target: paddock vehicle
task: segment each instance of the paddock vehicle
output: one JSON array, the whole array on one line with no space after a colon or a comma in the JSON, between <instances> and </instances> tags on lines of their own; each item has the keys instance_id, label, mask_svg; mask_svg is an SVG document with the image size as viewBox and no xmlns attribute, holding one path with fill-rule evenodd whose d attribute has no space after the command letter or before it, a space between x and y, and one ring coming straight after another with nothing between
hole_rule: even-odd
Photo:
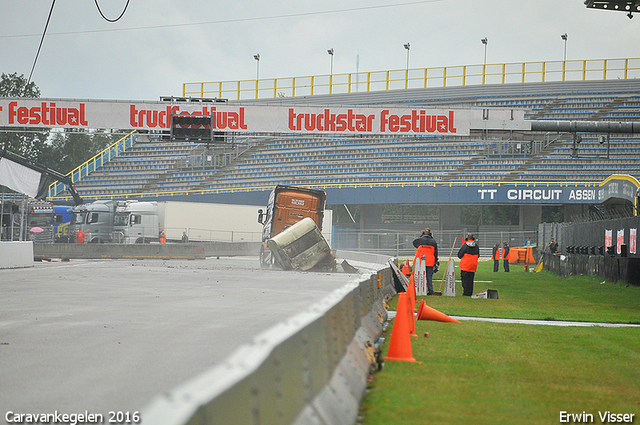
<instances>
[{"instance_id":1,"label":"paddock vehicle","mask_svg":"<svg viewBox=\"0 0 640 425\"><path fill-rule=\"evenodd\" d=\"M47 201L28 199L20 200L4 200L0 202L0 240L12 241L32 241L38 243L50 243L54 242L54 215L53 204Z\"/></svg>"},{"instance_id":2,"label":"paddock vehicle","mask_svg":"<svg viewBox=\"0 0 640 425\"><path fill-rule=\"evenodd\" d=\"M113 230L113 242L130 244L135 243L159 242L159 231L158 206L157 202L139 202L135 200L128 200L126 201L118 201L116 209Z\"/></svg>"},{"instance_id":3,"label":"paddock vehicle","mask_svg":"<svg viewBox=\"0 0 640 425\"><path fill-rule=\"evenodd\" d=\"M73 207L68 205L55 205L53 206L55 218L54 227L54 241L64 243L70 242L72 240L71 236L69 232L69 226L71 221L73 217Z\"/></svg>"},{"instance_id":4,"label":"paddock vehicle","mask_svg":"<svg viewBox=\"0 0 640 425\"><path fill-rule=\"evenodd\" d=\"M117 202L112 200L99 200L92 203L79 205L74 208L73 217L69 226L69 232L74 236L80 229L85 235L85 242L92 243L104 243L112 241L115 211Z\"/></svg>"}]
</instances>

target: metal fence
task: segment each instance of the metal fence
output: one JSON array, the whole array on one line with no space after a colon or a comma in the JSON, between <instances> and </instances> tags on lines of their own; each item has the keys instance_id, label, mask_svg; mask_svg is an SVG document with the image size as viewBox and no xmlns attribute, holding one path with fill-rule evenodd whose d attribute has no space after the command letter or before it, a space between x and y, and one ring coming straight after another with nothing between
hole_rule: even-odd
<instances>
[{"instance_id":1,"label":"metal fence","mask_svg":"<svg viewBox=\"0 0 640 425\"><path fill-rule=\"evenodd\" d=\"M548 243L551 237L555 238L560 247L560 252L566 253L567 247L588 247L591 254L591 247L598 248L605 245L605 232L610 231L612 239L611 242L616 247L617 243L618 232L621 232L622 241L624 245L629 245L631 241L631 229L638 229L640 226L640 216L623 218L616 219L574 223L544 223L539 226L539 234ZM640 257L639 255L628 251L627 254L630 257Z\"/></svg>"},{"instance_id":2,"label":"metal fence","mask_svg":"<svg viewBox=\"0 0 640 425\"><path fill-rule=\"evenodd\" d=\"M332 246L333 250L341 250L360 251L383 254L397 257L404 256L414 256L415 248L412 243L419 235L419 233L402 231L362 231L334 226L332 238L333 242ZM511 247L525 246L526 244L537 245L538 231L506 230L504 231L472 232L476 238L480 248L480 256L490 258L492 249L496 242L508 242ZM434 237L438 245L440 259L446 258L452 251L455 257L457 250L462 245L462 237L469 231L463 229L459 231L452 231L434 232Z\"/></svg>"}]
</instances>

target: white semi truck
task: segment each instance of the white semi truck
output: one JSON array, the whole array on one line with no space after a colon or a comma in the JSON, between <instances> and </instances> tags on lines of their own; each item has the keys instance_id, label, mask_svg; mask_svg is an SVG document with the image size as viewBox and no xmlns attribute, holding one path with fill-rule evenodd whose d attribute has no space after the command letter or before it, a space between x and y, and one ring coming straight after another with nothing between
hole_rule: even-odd
<instances>
[{"instance_id":1,"label":"white semi truck","mask_svg":"<svg viewBox=\"0 0 640 425\"><path fill-rule=\"evenodd\" d=\"M158 212L158 202L141 202L134 200L128 200L126 201L118 201L114 218L112 240L117 243L123 243L128 244L158 242L160 230Z\"/></svg>"},{"instance_id":2,"label":"white semi truck","mask_svg":"<svg viewBox=\"0 0 640 425\"><path fill-rule=\"evenodd\" d=\"M69 225L69 230L70 234L75 236L80 229L85 235L85 243L104 243L111 242L116 205L116 201L110 200L99 200L92 203L79 205L74 208L73 212L73 216Z\"/></svg>"},{"instance_id":3,"label":"white semi truck","mask_svg":"<svg viewBox=\"0 0 640 425\"><path fill-rule=\"evenodd\" d=\"M140 243L158 242L160 231L165 232L167 242L181 242L184 233L190 241L259 242L261 238L262 226L255 221L255 206L173 201L138 201L134 200L118 201L108 200L79 205L74 210L70 230L74 235L79 229L85 233L85 242Z\"/></svg>"}]
</instances>

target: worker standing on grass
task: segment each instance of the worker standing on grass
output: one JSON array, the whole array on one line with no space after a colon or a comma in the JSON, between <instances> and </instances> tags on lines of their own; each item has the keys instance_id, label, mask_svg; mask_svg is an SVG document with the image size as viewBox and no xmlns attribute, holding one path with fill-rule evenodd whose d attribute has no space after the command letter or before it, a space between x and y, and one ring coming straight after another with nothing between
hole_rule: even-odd
<instances>
[{"instance_id":1,"label":"worker standing on grass","mask_svg":"<svg viewBox=\"0 0 640 425\"><path fill-rule=\"evenodd\" d=\"M458 253L458 258L460 258L460 263L461 277L463 289L463 296L470 296L473 294L474 278L479 257L479 248L476 243L475 237L470 233L465 239L465 241L460 249Z\"/></svg>"},{"instance_id":2,"label":"worker standing on grass","mask_svg":"<svg viewBox=\"0 0 640 425\"><path fill-rule=\"evenodd\" d=\"M503 263L505 272L509 272L510 271L509 262L509 257L510 247L508 243L504 242L502 253L503 259L504 259Z\"/></svg>"},{"instance_id":3,"label":"worker standing on grass","mask_svg":"<svg viewBox=\"0 0 640 425\"><path fill-rule=\"evenodd\" d=\"M430 229L426 229L421 232L421 236L413 241L413 245L417 248L414 260L414 268L418 260L424 255L425 260L427 288L427 295L434 295L434 290L432 281L434 270L434 266L438 259L438 251L437 244L431 233Z\"/></svg>"},{"instance_id":4,"label":"worker standing on grass","mask_svg":"<svg viewBox=\"0 0 640 425\"><path fill-rule=\"evenodd\" d=\"M493 271L498 273L499 269L499 265L501 257L501 251L500 244L498 241L493 248L492 253L492 258L494 261L494 266Z\"/></svg>"}]
</instances>

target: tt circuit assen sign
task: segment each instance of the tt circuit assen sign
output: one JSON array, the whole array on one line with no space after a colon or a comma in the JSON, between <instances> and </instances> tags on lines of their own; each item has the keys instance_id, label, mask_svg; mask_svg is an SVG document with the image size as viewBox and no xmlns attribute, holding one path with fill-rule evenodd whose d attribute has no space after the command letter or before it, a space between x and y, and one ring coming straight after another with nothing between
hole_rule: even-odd
<instances>
[{"instance_id":1,"label":"tt circuit assen sign","mask_svg":"<svg viewBox=\"0 0 640 425\"><path fill-rule=\"evenodd\" d=\"M549 186L503 185L499 186L491 185L453 185L445 184L439 185L427 184L423 185L407 184L403 185L401 190L389 190L389 186L385 185L360 187L346 187L334 188L328 186L325 190L335 204L347 203L362 204L403 203L423 202L427 199L434 204L490 204L499 205L520 204L543 205L584 204L598 204L603 202L605 193L609 191L609 187L591 183L567 186ZM633 201L633 198L617 195L623 199Z\"/></svg>"},{"instance_id":2,"label":"tt circuit assen sign","mask_svg":"<svg viewBox=\"0 0 640 425\"><path fill-rule=\"evenodd\" d=\"M527 126L524 120L524 111L504 110L479 110L463 109L459 110L443 109L364 107L308 107L237 105L190 102L145 102L4 98L0 100L0 126L6 127L95 128L154 130L170 130L172 115L206 115L212 117L213 131L251 132L316 133L414 135L469 135L472 128L487 129L526 130Z\"/></svg>"}]
</instances>

